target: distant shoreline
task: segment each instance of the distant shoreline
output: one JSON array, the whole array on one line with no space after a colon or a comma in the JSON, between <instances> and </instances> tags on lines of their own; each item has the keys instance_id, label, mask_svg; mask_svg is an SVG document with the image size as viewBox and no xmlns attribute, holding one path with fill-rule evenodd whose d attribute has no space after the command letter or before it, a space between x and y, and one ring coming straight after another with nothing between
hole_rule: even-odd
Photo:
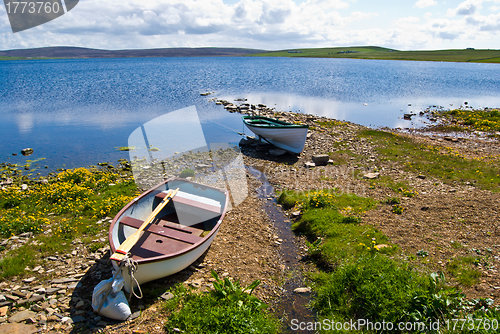
<instances>
[{"instance_id":1,"label":"distant shoreline","mask_svg":"<svg viewBox=\"0 0 500 334\"><path fill-rule=\"evenodd\" d=\"M234 48L213 48L209 47L199 48L169 48L149 49L105 50L75 47L49 47L0 51L0 60L29 60L52 59L63 59L74 58L78 59L99 58L133 58L156 57L226 57L231 56L270 57L330 58L351 59L403 60L408 61L464 62L483 63L500 63L500 50L484 49L478 50L471 48L456 50L403 51L373 46L358 47L351 47L318 48L310 49L291 49L275 51L271 51L256 49Z\"/></svg>"}]
</instances>

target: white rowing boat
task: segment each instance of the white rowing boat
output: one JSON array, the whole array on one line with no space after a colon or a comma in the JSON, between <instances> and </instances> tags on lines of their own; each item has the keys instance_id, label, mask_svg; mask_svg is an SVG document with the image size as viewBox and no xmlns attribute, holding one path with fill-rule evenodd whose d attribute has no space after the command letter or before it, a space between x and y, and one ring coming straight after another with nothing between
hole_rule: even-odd
<instances>
[{"instance_id":1,"label":"white rowing boat","mask_svg":"<svg viewBox=\"0 0 500 334\"><path fill-rule=\"evenodd\" d=\"M303 150L307 136L308 126L306 125L293 124L261 116L241 116L246 127L258 136L264 139L275 146L299 155L299 153Z\"/></svg>"},{"instance_id":2,"label":"white rowing boat","mask_svg":"<svg viewBox=\"0 0 500 334\"><path fill-rule=\"evenodd\" d=\"M109 243L113 254L123 242L137 231L170 190L180 188L172 199L156 216L152 223L144 229L144 233L130 250L131 258L137 262L137 270L134 274L135 280L140 284L174 274L189 266L207 250L215 238L227 209L229 192L178 178L171 178L147 191L129 203L114 217L109 230ZM125 291L131 291L132 280L126 269L122 267L122 274L125 279ZM119 269L119 261L112 261L114 268Z\"/></svg>"}]
</instances>

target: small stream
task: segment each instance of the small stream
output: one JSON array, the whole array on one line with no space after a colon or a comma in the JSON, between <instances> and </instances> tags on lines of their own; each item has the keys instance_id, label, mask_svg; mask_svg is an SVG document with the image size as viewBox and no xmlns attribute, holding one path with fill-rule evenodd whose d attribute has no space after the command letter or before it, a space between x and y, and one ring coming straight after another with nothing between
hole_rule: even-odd
<instances>
[{"instance_id":1,"label":"small stream","mask_svg":"<svg viewBox=\"0 0 500 334\"><path fill-rule=\"evenodd\" d=\"M306 307L310 301L311 297L310 293L299 294L292 292L297 288L304 287L304 278L300 270L299 257L297 246L294 240L295 236L291 229L291 221L277 204L273 188L269 183L264 173L254 168L249 166L248 169L251 174L262 183L261 187L257 189L258 197L264 200L264 208L266 212L276 228L278 237L283 240L280 246L281 255L286 266L285 271L290 274L282 288L284 291L277 308L279 316L286 316L284 333L311 333L307 331L296 330L292 329L292 320L295 319L299 322L314 322L315 316L313 311Z\"/></svg>"}]
</instances>

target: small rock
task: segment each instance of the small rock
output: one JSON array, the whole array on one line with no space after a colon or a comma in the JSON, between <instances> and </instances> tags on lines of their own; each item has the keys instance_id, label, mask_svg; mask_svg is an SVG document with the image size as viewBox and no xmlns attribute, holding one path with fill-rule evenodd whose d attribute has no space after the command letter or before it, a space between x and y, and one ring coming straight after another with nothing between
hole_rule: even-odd
<instances>
[{"instance_id":1,"label":"small rock","mask_svg":"<svg viewBox=\"0 0 500 334\"><path fill-rule=\"evenodd\" d=\"M196 165L197 170L198 169L211 168L212 166L213 165L203 164L200 164Z\"/></svg>"},{"instance_id":2,"label":"small rock","mask_svg":"<svg viewBox=\"0 0 500 334\"><path fill-rule=\"evenodd\" d=\"M27 279L22 280L24 281L23 282L28 284L33 283L36 279L36 277L31 277Z\"/></svg>"},{"instance_id":3,"label":"small rock","mask_svg":"<svg viewBox=\"0 0 500 334\"><path fill-rule=\"evenodd\" d=\"M269 152L270 155L275 156L279 156L283 155L288 151L281 149L270 149Z\"/></svg>"},{"instance_id":4,"label":"small rock","mask_svg":"<svg viewBox=\"0 0 500 334\"><path fill-rule=\"evenodd\" d=\"M35 312L40 312L44 309L40 306L41 305L35 304L31 306L31 310Z\"/></svg>"},{"instance_id":5,"label":"small rock","mask_svg":"<svg viewBox=\"0 0 500 334\"><path fill-rule=\"evenodd\" d=\"M20 299L19 297L13 295L5 294L5 297L13 301L16 301Z\"/></svg>"},{"instance_id":6,"label":"small rock","mask_svg":"<svg viewBox=\"0 0 500 334\"><path fill-rule=\"evenodd\" d=\"M420 179L424 180L426 177L425 175L418 175L417 178Z\"/></svg>"},{"instance_id":7,"label":"small rock","mask_svg":"<svg viewBox=\"0 0 500 334\"><path fill-rule=\"evenodd\" d=\"M319 155L314 155L312 156L312 160L315 164L317 166L323 165L327 165L330 159L330 157L326 154L321 154Z\"/></svg>"},{"instance_id":8,"label":"small rock","mask_svg":"<svg viewBox=\"0 0 500 334\"><path fill-rule=\"evenodd\" d=\"M21 152L23 156L28 156L32 154L33 154L33 149L31 148L24 148L26 149L22 149Z\"/></svg>"},{"instance_id":9,"label":"small rock","mask_svg":"<svg viewBox=\"0 0 500 334\"><path fill-rule=\"evenodd\" d=\"M9 185L13 184L13 180L12 178L8 178L4 180L5 181L0 182L0 185Z\"/></svg>"},{"instance_id":10,"label":"small rock","mask_svg":"<svg viewBox=\"0 0 500 334\"><path fill-rule=\"evenodd\" d=\"M375 179L379 177L380 175L380 173L368 173L364 175L363 174L363 178L368 179Z\"/></svg>"},{"instance_id":11,"label":"small rock","mask_svg":"<svg viewBox=\"0 0 500 334\"><path fill-rule=\"evenodd\" d=\"M173 294L169 292L166 292L160 296L161 298L165 300L169 300L175 297L174 296Z\"/></svg>"},{"instance_id":12,"label":"small rock","mask_svg":"<svg viewBox=\"0 0 500 334\"><path fill-rule=\"evenodd\" d=\"M75 306L76 309L81 309L85 306L85 302L82 300L80 300Z\"/></svg>"},{"instance_id":13,"label":"small rock","mask_svg":"<svg viewBox=\"0 0 500 334\"><path fill-rule=\"evenodd\" d=\"M0 307L0 317L2 317L6 316L7 313L9 308L7 307L9 306L3 306L5 307Z\"/></svg>"},{"instance_id":14,"label":"small rock","mask_svg":"<svg viewBox=\"0 0 500 334\"><path fill-rule=\"evenodd\" d=\"M195 287L196 288L200 288L202 285L204 280L202 279L203 278L194 280L191 282L191 286Z\"/></svg>"},{"instance_id":15,"label":"small rock","mask_svg":"<svg viewBox=\"0 0 500 334\"><path fill-rule=\"evenodd\" d=\"M86 318L80 315L78 315L71 318L71 319L73 323L85 322L86 320Z\"/></svg>"},{"instance_id":16,"label":"small rock","mask_svg":"<svg viewBox=\"0 0 500 334\"><path fill-rule=\"evenodd\" d=\"M18 323L24 321L25 321L30 318L34 318L36 317L36 313L32 311L28 310L27 310L16 313L7 320L11 323Z\"/></svg>"},{"instance_id":17,"label":"small rock","mask_svg":"<svg viewBox=\"0 0 500 334\"><path fill-rule=\"evenodd\" d=\"M57 287L55 288L50 288L46 289L46 294L49 295L53 294L61 290L61 288L57 288Z\"/></svg>"},{"instance_id":18,"label":"small rock","mask_svg":"<svg viewBox=\"0 0 500 334\"><path fill-rule=\"evenodd\" d=\"M96 326L99 327L105 327L107 326L107 322L103 320L102 320L98 322Z\"/></svg>"},{"instance_id":19,"label":"small rock","mask_svg":"<svg viewBox=\"0 0 500 334\"><path fill-rule=\"evenodd\" d=\"M53 315L49 315L47 318L47 321L50 322L54 322L59 321L59 318L57 316Z\"/></svg>"},{"instance_id":20,"label":"small rock","mask_svg":"<svg viewBox=\"0 0 500 334\"><path fill-rule=\"evenodd\" d=\"M59 320L63 323L65 323L69 324L73 323L73 322L72 318L68 317L64 317Z\"/></svg>"},{"instance_id":21,"label":"small rock","mask_svg":"<svg viewBox=\"0 0 500 334\"><path fill-rule=\"evenodd\" d=\"M310 168L314 167L317 165L313 162L306 162L305 165L305 167Z\"/></svg>"},{"instance_id":22,"label":"small rock","mask_svg":"<svg viewBox=\"0 0 500 334\"><path fill-rule=\"evenodd\" d=\"M307 287L303 287L299 288L296 288L294 291L294 293L302 294L303 293L309 293L311 292L311 288Z\"/></svg>"},{"instance_id":23,"label":"small rock","mask_svg":"<svg viewBox=\"0 0 500 334\"><path fill-rule=\"evenodd\" d=\"M250 146L257 145L258 143L258 141L254 139L246 138L242 138L239 143L239 146Z\"/></svg>"}]
</instances>

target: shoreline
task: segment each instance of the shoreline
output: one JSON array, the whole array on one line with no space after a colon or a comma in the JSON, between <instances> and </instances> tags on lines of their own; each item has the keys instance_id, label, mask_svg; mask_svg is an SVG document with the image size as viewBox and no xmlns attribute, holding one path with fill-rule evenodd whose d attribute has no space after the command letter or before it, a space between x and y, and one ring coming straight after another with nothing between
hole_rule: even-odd
<instances>
[{"instance_id":1,"label":"shoreline","mask_svg":"<svg viewBox=\"0 0 500 334\"><path fill-rule=\"evenodd\" d=\"M380 202L378 207L362 215L363 223L375 226L401 249L399 255L423 272L437 270L446 271L450 259L483 252L482 258L490 264L478 267L481 277L478 283L463 289L469 298L490 297L498 304L500 297L500 275L495 264L500 258L500 222L491 218L499 216L496 210L500 203L499 193L481 189L472 182L461 184L447 183L435 176L417 173L396 162L388 160L381 154L375 140L360 136L358 132L373 129L351 123L309 115L284 112L281 116L288 121L305 123L311 126L304 150L299 156L287 155L273 156L266 147L258 150L250 146L242 148L245 164L264 172L275 191L323 189L337 188L342 192L368 196ZM91 319L95 327L91 332L120 333L146 330L159 333L163 320L158 320L158 312L162 310L158 298L170 285L181 282L197 289L206 289L210 282L210 270L214 269L222 276L241 280L245 285L259 278L263 283L256 290L257 296L273 306L281 294L281 285L287 273L286 266L281 260L273 222L263 211L263 201L258 199L255 191L260 185L259 181L247 173L249 195L242 204L227 214L216 239L205 257L180 273L145 285L149 296L144 300L131 302L132 312L143 310L137 318L123 323L107 322L91 312L88 299L94 284L111 274L108 269L109 245L91 252L88 246L75 242L78 254L53 254L54 259L47 260L47 268L56 268L49 279L27 283L20 278L0 283L0 294L18 296L19 300L29 300L41 286L46 289L40 301L30 301L41 309L35 313L36 324L47 330L70 331L78 322L73 325L54 314L45 317L45 325L36 318L42 312L48 314L47 309L59 309L59 314L78 319ZM445 150L449 147L469 159L490 155L500 156L500 147L474 138L451 140L423 135L397 133L402 137L407 137L419 143ZM329 154L333 162L325 166L307 167L305 162L310 162L314 154ZM400 216L391 212L391 207L382 203L389 197L399 197L405 210ZM408 197L392 187L392 183L408 185L417 195ZM304 238L296 237L300 256L306 256ZM8 317L20 312L26 303L14 307L9 306ZM414 255L424 249L429 255L423 259ZM370 172L380 174L372 179L364 177ZM324 123L332 122L331 126L317 124L318 119ZM18 239L10 238L9 244L19 243ZM28 236L23 243L34 241L32 236ZM22 297L13 293L27 291ZM96 234L96 240L108 237ZM289 212L290 220L297 219ZM462 247L453 246L458 241ZM247 222L245 229L240 222ZM77 287L79 281L84 285Z\"/></svg>"},{"instance_id":2,"label":"shoreline","mask_svg":"<svg viewBox=\"0 0 500 334\"><path fill-rule=\"evenodd\" d=\"M500 63L500 50L490 49L473 49L417 50L404 51L374 46L354 46L307 49L289 49L273 51L241 48L170 48L127 50L106 50L76 47L62 47L47 47L31 49L0 50L0 60L11 60L2 58L14 57L26 59L11 59L15 60L71 59L116 58L177 57L187 56L194 57L225 57L229 56L244 57L280 57L354 59L367 59L413 61L453 62Z\"/></svg>"}]
</instances>

